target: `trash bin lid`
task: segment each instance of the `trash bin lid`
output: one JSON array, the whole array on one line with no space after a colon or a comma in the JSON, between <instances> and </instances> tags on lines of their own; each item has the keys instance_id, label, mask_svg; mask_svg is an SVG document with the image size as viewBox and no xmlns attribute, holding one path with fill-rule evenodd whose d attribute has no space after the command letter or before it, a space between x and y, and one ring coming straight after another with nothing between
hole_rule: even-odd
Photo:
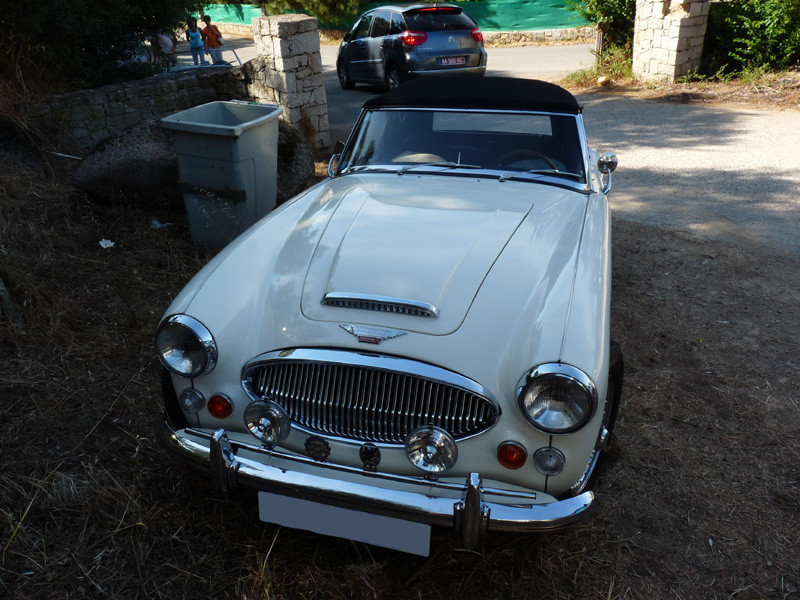
<instances>
[{"instance_id":1,"label":"trash bin lid","mask_svg":"<svg viewBox=\"0 0 800 600\"><path fill-rule=\"evenodd\" d=\"M281 115L284 110L277 105L238 101L215 101L175 113L161 119L161 126L168 129L206 134L237 137L247 130L261 125Z\"/></svg>"}]
</instances>

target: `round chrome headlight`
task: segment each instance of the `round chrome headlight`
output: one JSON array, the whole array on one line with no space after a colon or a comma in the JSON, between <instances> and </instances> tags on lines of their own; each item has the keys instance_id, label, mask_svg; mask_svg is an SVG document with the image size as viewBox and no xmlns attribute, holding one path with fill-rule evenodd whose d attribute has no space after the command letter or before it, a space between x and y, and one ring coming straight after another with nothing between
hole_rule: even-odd
<instances>
[{"instance_id":1,"label":"round chrome headlight","mask_svg":"<svg viewBox=\"0 0 800 600\"><path fill-rule=\"evenodd\" d=\"M180 314L171 316L163 321L156 334L155 342L156 348L160 361L167 369L176 374L185 377L195 377L208 373L214 368L217 358L217 348L213 337L207 328L197 320L187 315Z\"/></svg>"},{"instance_id":2,"label":"round chrome headlight","mask_svg":"<svg viewBox=\"0 0 800 600\"><path fill-rule=\"evenodd\" d=\"M249 432L267 446L274 446L288 437L291 427L289 418L283 408L274 402L253 401L244 410L244 422Z\"/></svg>"},{"instance_id":3,"label":"round chrome headlight","mask_svg":"<svg viewBox=\"0 0 800 600\"><path fill-rule=\"evenodd\" d=\"M409 461L416 467L426 473L433 474L444 473L453 467L456 462L458 453L456 443L453 437L445 430L432 425L428 425L417 428L408 435L405 442L405 447Z\"/></svg>"},{"instance_id":4,"label":"round chrome headlight","mask_svg":"<svg viewBox=\"0 0 800 600\"><path fill-rule=\"evenodd\" d=\"M591 379L580 370L568 365L555 363L540 366L530 372L520 383L518 390L518 401L523 413L532 425L543 432L551 434L562 434L569 433L581 428L592 418L597 402L597 391Z\"/></svg>"}]
</instances>

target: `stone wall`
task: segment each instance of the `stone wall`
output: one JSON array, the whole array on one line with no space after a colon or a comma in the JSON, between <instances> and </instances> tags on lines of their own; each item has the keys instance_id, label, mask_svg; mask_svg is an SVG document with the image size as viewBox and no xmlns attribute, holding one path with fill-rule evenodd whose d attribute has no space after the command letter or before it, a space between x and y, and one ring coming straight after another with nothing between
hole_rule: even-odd
<instances>
[{"instance_id":1,"label":"stone wall","mask_svg":"<svg viewBox=\"0 0 800 600\"><path fill-rule=\"evenodd\" d=\"M81 155L111 135L132 127L181 110L216 100L242 99L246 97L246 87L241 79L236 77L233 69L208 68L166 74L146 79L54 96L47 101L29 106L24 120L28 127L59 151Z\"/></svg>"},{"instance_id":2,"label":"stone wall","mask_svg":"<svg viewBox=\"0 0 800 600\"><path fill-rule=\"evenodd\" d=\"M709 11L710 0L695 0L683 2L674 0L637 0L636 7L633 58L633 70L637 77L647 81L673 81L699 67L703 49L703 45Z\"/></svg>"},{"instance_id":3,"label":"stone wall","mask_svg":"<svg viewBox=\"0 0 800 600\"><path fill-rule=\"evenodd\" d=\"M258 58L248 64L248 74L252 82L248 86L248 93L255 101L279 104L284 110L284 118L301 131L315 150L327 150L330 146L330 138L327 101L322 74L322 65L317 19L303 15L281 15L253 19L253 36Z\"/></svg>"},{"instance_id":4,"label":"stone wall","mask_svg":"<svg viewBox=\"0 0 800 600\"><path fill-rule=\"evenodd\" d=\"M207 67L163 74L146 79L60 95L27 107L24 122L30 130L57 151L82 156L95 145L112 135L140 124L147 123L176 112L215 100L245 100L277 104L285 110L282 117L300 130L314 150L325 153L330 147L327 101L322 80L322 69L316 20L302 15L288 15L283 17L257 18L259 35L254 38L259 56L240 67Z\"/></svg>"},{"instance_id":5,"label":"stone wall","mask_svg":"<svg viewBox=\"0 0 800 600\"><path fill-rule=\"evenodd\" d=\"M596 28L592 25L583 27L527 31L483 31L484 42L487 47L500 46L518 46L553 43L592 42L596 39Z\"/></svg>"}]
</instances>

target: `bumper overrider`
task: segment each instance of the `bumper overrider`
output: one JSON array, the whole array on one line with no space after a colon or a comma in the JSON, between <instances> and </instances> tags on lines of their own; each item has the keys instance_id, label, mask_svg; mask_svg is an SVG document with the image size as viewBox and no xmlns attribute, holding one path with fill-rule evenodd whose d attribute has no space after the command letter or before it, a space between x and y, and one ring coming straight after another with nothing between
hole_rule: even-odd
<instances>
[{"instance_id":1,"label":"bumper overrider","mask_svg":"<svg viewBox=\"0 0 800 600\"><path fill-rule=\"evenodd\" d=\"M431 481L419 478L366 471L353 467L318 462L308 458L229 439L225 430L174 429L165 421L160 433L161 442L170 450L199 468L208 468L216 491L223 495L231 488L242 487L431 525L446 526L455 529L466 548L475 547L486 531L524 532L548 530L566 525L584 516L593 507L594 495L590 491L571 498L546 503L536 502L536 493L496 489L483 486L480 475L472 472L463 484ZM498 498L507 499L508 504L497 502ZM496 500L486 502L487 495Z\"/></svg>"}]
</instances>

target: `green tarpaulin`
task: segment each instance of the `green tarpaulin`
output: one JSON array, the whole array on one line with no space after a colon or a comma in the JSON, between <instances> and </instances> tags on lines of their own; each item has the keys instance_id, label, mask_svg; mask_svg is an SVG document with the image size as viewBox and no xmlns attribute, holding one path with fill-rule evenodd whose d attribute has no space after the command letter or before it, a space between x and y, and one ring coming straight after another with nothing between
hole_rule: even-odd
<instances>
[{"instance_id":1,"label":"green tarpaulin","mask_svg":"<svg viewBox=\"0 0 800 600\"><path fill-rule=\"evenodd\" d=\"M478 24L483 31L524 31L567 28L584 26L588 24L582 17L567 8L565 0L481 0L483 1L452 2L461 6ZM212 4L205 9L205 13L210 15L213 21L224 23L239 23L250 24L252 18L261 17L260 9L252 4L230 5L220 5ZM357 14L340 23L319 23L322 29L348 29ZM370 4L369 9L385 3Z\"/></svg>"}]
</instances>

